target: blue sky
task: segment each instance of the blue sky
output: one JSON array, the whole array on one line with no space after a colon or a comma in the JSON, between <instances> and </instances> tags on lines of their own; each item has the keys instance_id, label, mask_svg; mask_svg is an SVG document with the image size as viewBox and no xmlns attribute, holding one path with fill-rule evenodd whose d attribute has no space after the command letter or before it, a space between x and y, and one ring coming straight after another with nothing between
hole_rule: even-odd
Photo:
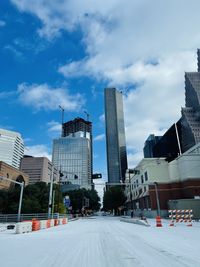
<instances>
[{"instance_id":1,"label":"blue sky","mask_svg":"<svg viewBox=\"0 0 200 267\"><path fill-rule=\"evenodd\" d=\"M144 142L150 133L161 134L180 117L180 110L184 103L184 71L196 71L196 50L200 45L200 37L199 30L200 18L199 14L200 2L196 0L185 1L183 6L181 0L171 0L164 2L156 0L152 3L147 0L110 0L106 2L87 0L1 0L0 7L0 95L1 128L12 129L22 133L29 154L50 156L52 138L57 137L59 133L61 114L58 106L62 104L65 108L65 121L70 120L78 116L84 117L84 109L88 112L93 123L94 147L94 170L106 173L106 160L105 153L103 89L107 86L114 86L124 91L124 107L129 166L133 167L142 157L142 150Z\"/></svg>"},{"instance_id":2,"label":"blue sky","mask_svg":"<svg viewBox=\"0 0 200 267\"><path fill-rule=\"evenodd\" d=\"M4 1L0 5L0 14L2 26L0 28L0 44L1 48L0 52L1 64L0 84L1 116L1 127L18 131L22 134L26 145L31 153L33 148L36 155L38 147L38 153L51 153L51 142L53 138L59 135L59 123L61 119L61 114L58 105L62 104L66 108L65 117L65 121L70 120L78 116L85 118L84 109L88 112L93 123L93 130L94 138L101 139L94 142L94 157L98 164L95 164L95 169L105 171L105 147L103 133L104 135L104 122L99 119L103 113L103 88L107 83L97 82L89 77L81 77L78 79L65 78L62 74L58 72L58 68L66 63L74 60L78 60L85 56L84 46L81 40L82 34L79 29L71 33L63 32L59 37L52 40L48 40L38 35L37 30L42 24L35 16L24 13L20 13L16 7L11 3ZM45 86L49 94L53 91L55 95L62 89L61 95L57 102L52 101L50 105L45 104L44 100L30 99L27 91L33 90L40 86L42 91ZM75 105L67 107L67 102L70 96ZM63 102L59 102L64 94L64 90L68 94ZM41 104L38 106L37 100ZM49 101L47 96L46 102Z\"/></svg>"}]
</instances>

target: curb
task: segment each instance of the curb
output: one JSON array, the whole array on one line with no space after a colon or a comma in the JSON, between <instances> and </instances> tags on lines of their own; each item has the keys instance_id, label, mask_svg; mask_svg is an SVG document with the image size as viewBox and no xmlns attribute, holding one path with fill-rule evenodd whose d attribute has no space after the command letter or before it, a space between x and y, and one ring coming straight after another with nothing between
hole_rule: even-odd
<instances>
[{"instance_id":1,"label":"curb","mask_svg":"<svg viewBox=\"0 0 200 267\"><path fill-rule=\"evenodd\" d=\"M130 223L136 224L148 227L151 225L149 224L147 224L149 223L143 220L135 219L129 218L131 219L127 218L121 218L120 221Z\"/></svg>"}]
</instances>

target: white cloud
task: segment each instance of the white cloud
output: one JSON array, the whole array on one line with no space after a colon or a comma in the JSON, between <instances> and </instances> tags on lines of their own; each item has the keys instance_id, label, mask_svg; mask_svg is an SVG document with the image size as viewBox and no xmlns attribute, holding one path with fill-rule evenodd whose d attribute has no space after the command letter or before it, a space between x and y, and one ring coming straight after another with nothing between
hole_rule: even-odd
<instances>
[{"instance_id":1,"label":"white cloud","mask_svg":"<svg viewBox=\"0 0 200 267\"><path fill-rule=\"evenodd\" d=\"M150 133L154 133L157 135L162 135L169 126L180 118L181 114L181 106L184 106L184 100L185 96L184 91L184 69L186 66L189 71L195 69L195 58L194 53L178 53L162 60L158 65L148 65L140 64L132 69L133 77L137 77L137 82L141 85L135 90L130 90L124 98L124 105L127 143L128 147L137 153L141 152L145 141ZM130 161L133 161L132 157Z\"/></svg>"},{"instance_id":2,"label":"white cloud","mask_svg":"<svg viewBox=\"0 0 200 267\"><path fill-rule=\"evenodd\" d=\"M138 163L143 157L143 155L142 151L138 151L140 152L130 153L127 154L128 160L128 166L130 169L135 167Z\"/></svg>"},{"instance_id":3,"label":"white cloud","mask_svg":"<svg viewBox=\"0 0 200 267\"><path fill-rule=\"evenodd\" d=\"M49 110L55 110L59 109L59 105L61 105L65 110L72 111L79 111L83 104L84 104L84 100L82 96L79 94L74 95L70 95L66 89L62 88L52 88L50 87L46 84L36 85L38 84L28 85L24 83L23 83L18 86L18 88L19 98L22 104L33 107L37 110L42 110L40 109Z\"/></svg>"},{"instance_id":4,"label":"white cloud","mask_svg":"<svg viewBox=\"0 0 200 267\"><path fill-rule=\"evenodd\" d=\"M2 20L0 20L0 27L4 27L6 24L6 22Z\"/></svg>"},{"instance_id":5,"label":"white cloud","mask_svg":"<svg viewBox=\"0 0 200 267\"><path fill-rule=\"evenodd\" d=\"M78 61L73 61L60 67L58 71L67 77L91 76L99 80L108 81L108 86L117 86L121 89L130 88L124 100L125 118L127 137L127 143L130 150L129 158L132 163L141 153L144 141L150 133L161 134L175 121L180 117L180 107L184 105L184 71L196 71L195 51L200 43L200 34L199 30L200 18L199 14L200 4L199 0L184 1L184 6L182 0L156 1L142 0L111 0L106 2L99 0L94 1L88 0L84 1L80 0L75 1L69 0L58 1L54 0L12 0L20 10L30 12L38 16L43 24L39 31L41 35L51 38L55 37L62 30L73 31L77 26L82 29L83 37L82 41L85 45L86 57Z\"/></svg>"},{"instance_id":6,"label":"white cloud","mask_svg":"<svg viewBox=\"0 0 200 267\"><path fill-rule=\"evenodd\" d=\"M61 127L62 129L61 125L62 124L55 121L51 121L47 123L48 128L49 127L48 131L53 132L57 132L55 133L61 132Z\"/></svg>"},{"instance_id":7,"label":"white cloud","mask_svg":"<svg viewBox=\"0 0 200 267\"><path fill-rule=\"evenodd\" d=\"M94 137L94 141L101 141L105 139L105 134L99 134L101 135L96 135L98 136Z\"/></svg>"},{"instance_id":8,"label":"white cloud","mask_svg":"<svg viewBox=\"0 0 200 267\"><path fill-rule=\"evenodd\" d=\"M49 154L49 149L46 145L40 144L41 145L37 145L29 146L25 147L25 154L32 156L39 157L47 157L50 161L52 157L50 153Z\"/></svg>"},{"instance_id":9,"label":"white cloud","mask_svg":"<svg viewBox=\"0 0 200 267\"><path fill-rule=\"evenodd\" d=\"M100 115L99 119L101 123L105 123L105 114L101 114L103 115Z\"/></svg>"}]
</instances>

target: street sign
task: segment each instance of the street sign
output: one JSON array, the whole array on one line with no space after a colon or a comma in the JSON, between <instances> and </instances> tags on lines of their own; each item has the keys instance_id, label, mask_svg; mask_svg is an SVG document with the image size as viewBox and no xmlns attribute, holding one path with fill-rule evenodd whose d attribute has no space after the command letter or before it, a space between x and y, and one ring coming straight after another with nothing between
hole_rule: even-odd
<instances>
[{"instance_id":1,"label":"street sign","mask_svg":"<svg viewBox=\"0 0 200 267\"><path fill-rule=\"evenodd\" d=\"M68 208L71 206L71 202L69 196L65 196L64 201L63 200L65 207L69 207Z\"/></svg>"}]
</instances>

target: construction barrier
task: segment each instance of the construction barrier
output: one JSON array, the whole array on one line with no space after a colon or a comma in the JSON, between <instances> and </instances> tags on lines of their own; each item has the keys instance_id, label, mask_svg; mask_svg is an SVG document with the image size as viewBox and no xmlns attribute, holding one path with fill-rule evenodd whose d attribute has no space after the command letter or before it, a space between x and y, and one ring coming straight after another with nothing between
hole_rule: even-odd
<instances>
[{"instance_id":1,"label":"construction barrier","mask_svg":"<svg viewBox=\"0 0 200 267\"><path fill-rule=\"evenodd\" d=\"M63 218L62 220L62 224L67 224L67 218Z\"/></svg>"},{"instance_id":2,"label":"construction barrier","mask_svg":"<svg viewBox=\"0 0 200 267\"><path fill-rule=\"evenodd\" d=\"M20 222L16 224L16 233L19 234L24 233L28 233L33 231L37 231L41 229L44 229L59 225L66 224L67 222L67 218L62 218L64 219L55 219L41 220L32 219L32 221L28 221Z\"/></svg>"},{"instance_id":3,"label":"construction barrier","mask_svg":"<svg viewBox=\"0 0 200 267\"><path fill-rule=\"evenodd\" d=\"M61 225L62 225L62 220L64 219L58 219L58 224Z\"/></svg>"},{"instance_id":4,"label":"construction barrier","mask_svg":"<svg viewBox=\"0 0 200 267\"><path fill-rule=\"evenodd\" d=\"M28 221L26 222L20 222L16 224L16 234L19 234L32 232L32 221Z\"/></svg>"},{"instance_id":5,"label":"construction barrier","mask_svg":"<svg viewBox=\"0 0 200 267\"><path fill-rule=\"evenodd\" d=\"M41 220L40 223L40 229L46 229L47 227L47 220Z\"/></svg>"},{"instance_id":6,"label":"construction barrier","mask_svg":"<svg viewBox=\"0 0 200 267\"><path fill-rule=\"evenodd\" d=\"M32 222L32 231L36 231L40 230L40 221L35 219L33 219Z\"/></svg>"},{"instance_id":7,"label":"construction barrier","mask_svg":"<svg viewBox=\"0 0 200 267\"><path fill-rule=\"evenodd\" d=\"M162 227L161 217L160 216L156 216L156 227Z\"/></svg>"},{"instance_id":8,"label":"construction barrier","mask_svg":"<svg viewBox=\"0 0 200 267\"><path fill-rule=\"evenodd\" d=\"M175 226L176 223L186 223L187 226L192 226L192 220L193 214L193 210L168 210L169 216L169 217L171 220L169 227L170 226Z\"/></svg>"},{"instance_id":9,"label":"construction barrier","mask_svg":"<svg viewBox=\"0 0 200 267\"><path fill-rule=\"evenodd\" d=\"M46 222L46 228L50 228L51 227L50 223L51 225L51 220L49 218Z\"/></svg>"},{"instance_id":10,"label":"construction barrier","mask_svg":"<svg viewBox=\"0 0 200 267\"><path fill-rule=\"evenodd\" d=\"M50 219L50 227L54 227L54 219Z\"/></svg>"},{"instance_id":11,"label":"construction barrier","mask_svg":"<svg viewBox=\"0 0 200 267\"><path fill-rule=\"evenodd\" d=\"M58 226L58 222L59 220L58 219L54 219L54 226Z\"/></svg>"}]
</instances>

